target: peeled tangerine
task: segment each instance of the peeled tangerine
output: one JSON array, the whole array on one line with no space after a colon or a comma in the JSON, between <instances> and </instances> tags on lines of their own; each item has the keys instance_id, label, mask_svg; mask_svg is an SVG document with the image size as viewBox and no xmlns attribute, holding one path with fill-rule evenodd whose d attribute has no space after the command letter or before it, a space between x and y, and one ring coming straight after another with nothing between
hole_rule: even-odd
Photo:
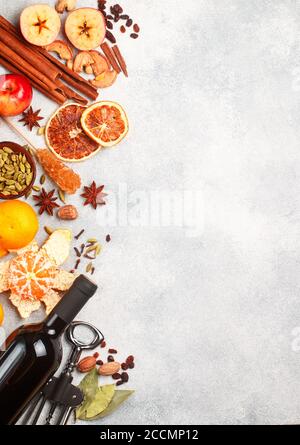
<instances>
[{"instance_id":1,"label":"peeled tangerine","mask_svg":"<svg viewBox=\"0 0 300 445\"><path fill-rule=\"evenodd\" d=\"M104 40L106 32L106 24L105 19L101 12L93 8L79 8L70 13L67 18L65 24L65 31L68 38L75 48L85 51L91 50L99 46Z\"/></svg>"},{"instance_id":2,"label":"peeled tangerine","mask_svg":"<svg viewBox=\"0 0 300 445\"><path fill-rule=\"evenodd\" d=\"M23 37L29 42L38 46L46 46L53 42L56 38L60 30L61 25L61 21L59 16L55 9L45 4L39 4L30 6L24 9L20 17L20 27Z\"/></svg>"},{"instance_id":3,"label":"peeled tangerine","mask_svg":"<svg viewBox=\"0 0 300 445\"><path fill-rule=\"evenodd\" d=\"M56 274L56 268L53 262L47 254L43 251L36 252L29 250L22 255L15 257L10 263L8 284L11 291L12 295L17 295L20 299L37 301L35 300L40 300L47 294L48 290L52 288Z\"/></svg>"},{"instance_id":4,"label":"peeled tangerine","mask_svg":"<svg viewBox=\"0 0 300 445\"><path fill-rule=\"evenodd\" d=\"M9 250L14 250L22 248L29 244L34 238L38 230L38 220L35 212L31 206L23 201L15 200L9 200L4 202L0 203L0 257L6 255Z\"/></svg>"}]
</instances>

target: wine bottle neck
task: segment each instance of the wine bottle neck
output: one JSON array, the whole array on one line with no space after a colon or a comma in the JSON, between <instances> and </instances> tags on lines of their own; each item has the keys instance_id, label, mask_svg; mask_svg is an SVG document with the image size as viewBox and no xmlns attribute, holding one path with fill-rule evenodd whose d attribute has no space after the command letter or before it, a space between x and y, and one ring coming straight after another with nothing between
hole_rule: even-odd
<instances>
[{"instance_id":1,"label":"wine bottle neck","mask_svg":"<svg viewBox=\"0 0 300 445\"><path fill-rule=\"evenodd\" d=\"M82 275L80 276L76 278L73 284L69 290L55 307L44 322L44 330L46 330L48 334L54 337L61 335L65 329L74 319L87 302L94 294L98 287L92 282Z\"/></svg>"},{"instance_id":2,"label":"wine bottle neck","mask_svg":"<svg viewBox=\"0 0 300 445\"><path fill-rule=\"evenodd\" d=\"M50 336L54 338L58 337L63 334L64 330L65 330L69 323L64 320L55 313L52 312L46 319L43 326L43 330Z\"/></svg>"}]
</instances>

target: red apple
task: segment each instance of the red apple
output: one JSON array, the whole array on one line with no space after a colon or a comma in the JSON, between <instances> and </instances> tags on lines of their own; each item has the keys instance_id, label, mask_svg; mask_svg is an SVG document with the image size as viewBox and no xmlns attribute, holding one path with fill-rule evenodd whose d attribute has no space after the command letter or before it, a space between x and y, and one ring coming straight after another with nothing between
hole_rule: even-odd
<instances>
[{"instance_id":1,"label":"red apple","mask_svg":"<svg viewBox=\"0 0 300 445\"><path fill-rule=\"evenodd\" d=\"M15 116L20 114L29 107L31 103L33 94L31 85L28 79L22 75L16 74L7 74L3 75L0 75L0 116Z\"/></svg>"}]
</instances>

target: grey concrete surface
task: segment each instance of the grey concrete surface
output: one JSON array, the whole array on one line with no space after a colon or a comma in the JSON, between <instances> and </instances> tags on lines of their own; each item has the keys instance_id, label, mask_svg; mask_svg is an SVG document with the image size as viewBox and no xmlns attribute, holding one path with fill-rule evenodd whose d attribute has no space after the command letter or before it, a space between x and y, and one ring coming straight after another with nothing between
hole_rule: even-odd
<instances>
[{"instance_id":1,"label":"grey concrete surface","mask_svg":"<svg viewBox=\"0 0 300 445\"><path fill-rule=\"evenodd\" d=\"M117 347L123 355L131 353L136 356L136 368L131 374L128 387L136 390L135 396L104 423L111 424L246 424L296 423L300 418L300 362L299 347L300 305L299 300L300 194L300 4L294 0L142 0L124 0L120 2L141 26L141 38L134 41L123 35L119 42L128 63L129 79L121 77L114 86L101 92L100 98L115 100L124 105L130 120L130 134L118 148L105 151L92 160L76 166L86 184L95 179L110 190L107 208L94 213L89 209L81 210L81 218L73 226L75 232L86 224L88 234L103 239L109 232L113 241L104 247L95 276L100 288L98 295L82 312L81 317L100 326L111 345ZM35 2L19 0L10 2L0 0L0 13L15 21L23 7ZM171 197L176 195L176 217L167 222L156 209L157 197L154 192L165 192L164 211L173 206ZM56 107L36 92L33 104L47 118ZM1 295L6 311L5 329L9 331L19 324L19 318ZM19 140L5 126L0 125L1 139ZM116 205L117 222L102 219ZM57 221L42 217L41 225L60 225ZM78 5L95 5L97 0L79 0ZM39 147L44 142L33 133L29 136ZM80 206L81 198L77 196L70 201ZM31 319L41 319L43 314L38 312ZM65 267L72 267L73 256Z\"/></svg>"}]
</instances>

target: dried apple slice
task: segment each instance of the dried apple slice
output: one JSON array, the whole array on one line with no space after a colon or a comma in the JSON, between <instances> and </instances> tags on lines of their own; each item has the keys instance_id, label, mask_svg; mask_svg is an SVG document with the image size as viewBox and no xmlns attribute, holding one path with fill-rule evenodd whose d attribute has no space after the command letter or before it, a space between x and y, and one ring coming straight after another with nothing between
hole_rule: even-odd
<instances>
[{"instance_id":1,"label":"dried apple slice","mask_svg":"<svg viewBox=\"0 0 300 445\"><path fill-rule=\"evenodd\" d=\"M85 51L91 50L99 46L104 40L106 32L106 23L104 17L101 12L93 8L80 8L70 13L65 22L65 31L68 38L75 48Z\"/></svg>"},{"instance_id":2,"label":"dried apple slice","mask_svg":"<svg viewBox=\"0 0 300 445\"><path fill-rule=\"evenodd\" d=\"M73 52L71 48L67 45L67 43L61 40L55 40L55 41L45 47L46 50L50 52L54 52L58 54L61 59L66 60L71 60L73 57Z\"/></svg>"},{"instance_id":3,"label":"dried apple slice","mask_svg":"<svg viewBox=\"0 0 300 445\"><path fill-rule=\"evenodd\" d=\"M93 72L91 65L95 64L94 63L94 60L91 54L87 51L82 51L77 54L77 55L74 61L73 68L74 71L79 73L83 71L85 69L86 72L89 72L88 68L91 68L91 72L89 73Z\"/></svg>"},{"instance_id":4,"label":"dried apple slice","mask_svg":"<svg viewBox=\"0 0 300 445\"><path fill-rule=\"evenodd\" d=\"M118 74L116 71L112 70L113 71L106 71L97 76L95 79L91 81L92 85L98 88L105 88L109 87L116 81Z\"/></svg>"},{"instance_id":5,"label":"dried apple slice","mask_svg":"<svg viewBox=\"0 0 300 445\"><path fill-rule=\"evenodd\" d=\"M61 21L59 16L55 9L45 4L36 5L30 6L24 9L20 17L20 27L23 37L29 42L38 46L46 46L53 42L56 38L60 30L61 25Z\"/></svg>"},{"instance_id":6,"label":"dried apple slice","mask_svg":"<svg viewBox=\"0 0 300 445\"><path fill-rule=\"evenodd\" d=\"M105 57L101 55L98 51L94 50L91 50L89 53L93 59L94 60L94 64L92 65L92 69L95 76L98 76L104 72L109 70L109 65Z\"/></svg>"}]
</instances>

